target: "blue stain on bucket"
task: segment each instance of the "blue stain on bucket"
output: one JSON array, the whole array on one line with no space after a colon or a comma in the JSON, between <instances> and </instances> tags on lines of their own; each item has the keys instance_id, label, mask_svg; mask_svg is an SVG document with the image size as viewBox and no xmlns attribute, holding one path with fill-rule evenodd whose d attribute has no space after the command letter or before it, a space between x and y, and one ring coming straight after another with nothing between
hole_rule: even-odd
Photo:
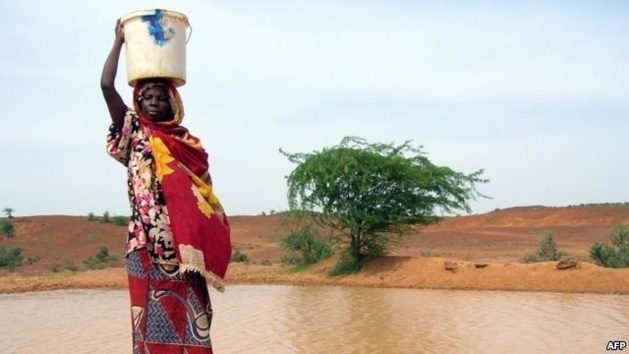
<instances>
[{"instance_id":1,"label":"blue stain on bucket","mask_svg":"<svg viewBox=\"0 0 629 354\"><path fill-rule=\"evenodd\" d=\"M148 23L148 28L149 34L153 37L156 44L162 46L166 44L174 34L175 32L172 28L168 28L164 29L161 22L164 16L162 10L156 9L154 15L146 15L141 17L142 21Z\"/></svg>"}]
</instances>

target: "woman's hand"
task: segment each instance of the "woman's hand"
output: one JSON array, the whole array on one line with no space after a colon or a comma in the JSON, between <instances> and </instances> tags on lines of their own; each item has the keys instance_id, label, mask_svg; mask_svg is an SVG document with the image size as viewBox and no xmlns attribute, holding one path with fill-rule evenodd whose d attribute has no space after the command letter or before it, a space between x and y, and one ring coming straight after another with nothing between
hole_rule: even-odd
<instances>
[{"instance_id":1,"label":"woman's hand","mask_svg":"<svg viewBox=\"0 0 629 354\"><path fill-rule=\"evenodd\" d=\"M124 29L123 27L120 19L118 19L116 23L115 30L115 41L120 43L124 43L125 40L124 35Z\"/></svg>"}]
</instances>

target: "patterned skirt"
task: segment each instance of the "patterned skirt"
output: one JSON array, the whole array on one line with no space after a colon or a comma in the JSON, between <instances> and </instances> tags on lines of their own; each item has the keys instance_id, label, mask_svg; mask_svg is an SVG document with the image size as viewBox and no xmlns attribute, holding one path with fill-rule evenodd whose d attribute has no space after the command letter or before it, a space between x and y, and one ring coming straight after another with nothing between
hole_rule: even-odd
<instances>
[{"instance_id":1,"label":"patterned skirt","mask_svg":"<svg viewBox=\"0 0 629 354\"><path fill-rule=\"evenodd\" d=\"M193 273L181 274L177 266L170 270L167 266L152 263L147 249L140 249L129 254L127 258L127 269L131 302L133 353L138 354L202 354L212 353L210 337L210 328L212 317L212 311L207 284L203 276Z\"/></svg>"}]
</instances>

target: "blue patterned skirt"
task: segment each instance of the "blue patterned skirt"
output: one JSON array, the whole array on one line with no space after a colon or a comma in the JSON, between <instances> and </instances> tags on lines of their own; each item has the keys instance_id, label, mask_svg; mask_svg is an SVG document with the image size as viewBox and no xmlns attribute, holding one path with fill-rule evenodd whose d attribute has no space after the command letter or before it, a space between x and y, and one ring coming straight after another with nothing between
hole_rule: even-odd
<instances>
[{"instance_id":1,"label":"blue patterned skirt","mask_svg":"<svg viewBox=\"0 0 629 354\"><path fill-rule=\"evenodd\" d=\"M210 337L210 328L212 317L212 311L207 284L203 276L193 273L181 274L177 266L166 266L153 263L146 249L140 249L131 253L127 257L127 269L131 302L133 354L167 354L171 353L202 354L212 353Z\"/></svg>"}]
</instances>

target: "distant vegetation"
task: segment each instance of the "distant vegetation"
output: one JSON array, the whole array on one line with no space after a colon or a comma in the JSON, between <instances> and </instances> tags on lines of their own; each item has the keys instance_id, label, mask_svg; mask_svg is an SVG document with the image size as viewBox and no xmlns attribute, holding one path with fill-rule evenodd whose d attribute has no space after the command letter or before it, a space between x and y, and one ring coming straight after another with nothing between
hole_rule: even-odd
<instances>
[{"instance_id":1,"label":"distant vegetation","mask_svg":"<svg viewBox=\"0 0 629 354\"><path fill-rule=\"evenodd\" d=\"M128 218L124 216L117 215L112 218L113 224L119 226L125 226L129 224L129 218Z\"/></svg>"},{"instance_id":2,"label":"distant vegetation","mask_svg":"<svg viewBox=\"0 0 629 354\"><path fill-rule=\"evenodd\" d=\"M83 263L87 269L99 269L104 268L108 266L117 266L118 257L110 254L108 248L104 246L101 246L98 251L96 255L88 258Z\"/></svg>"},{"instance_id":3,"label":"distant vegetation","mask_svg":"<svg viewBox=\"0 0 629 354\"><path fill-rule=\"evenodd\" d=\"M9 219L13 218L12 212L13 214L14 210L15 209L8 207L6 207L2 210Z\"/></svg>"},{"instance_id":4,"label":"distant vegetation","mask_svg":"<svg viewBox=\"0 0 629 354\"><path fill-rule=\"evenodd\" d=\"M496 208L491 212L496 212L512 210L520 210L535 209L544 208L548 209L567 208L592 207L629 207L629 202L617 202L613 203L585 203L576 205L558 206L547 206L539 205L521 206L505 208Z\"/></svg>"},{"instance_id":5,"label":"distant vegetation","mask_svg":"<svg viewBox=\"0 0 629 354\"><path fill-rule=\"evenodd\" d=\"M15 246L0 246L0 268L5 268L11 271L15 270L18 267L22 265L23 258L22 257L22 248Z\"/></svg>"},{"instance_id":6,"label":"distant vegetation","mask_svg":"<svg viewBox=\"0 0 629 354\"><path fill-rule=\"evenodd\" d=\"M621 224L612 227L609 237L610 239L611 245L596 243L590 248L590 254L593 261L601 266L613 268L620 268L629 267L629 226Z\"/></svg>"},{"instance_id":7,"label":"distant vegetation","mask_svg":"<svg viewBox=\"0 0 629 354\"><path fill-rule=\"evenodd\" d=\"M15 227L12 221L8 219L0 221L0 228L3 233L6 234L7 237L11 238L15 236Z\"/></svg>"},{"instance_id":8,"label":"distant vegetation","mask_svg":"<svg viewBox=\"0 0 629 354\"><path fill-rule=\"evenodd\" d=\"M568 207L629 207L629 202L618 202L616 203L589 203L577 205L571 205Z\"/></svg>"},{"instance_id":9,"label":"distant vegetation","mask_svg":"<svg viewBox=\"0 0 629 354\"><path fill-rule=\"evenodd\" d=\"M552 231L545 231L542 236L542 238L539 243L536 253L528 255L523 257L522 261L526 263L539 262L553 261L557 261L567 257L569 255L566 253L558 251L557 245L555 239L556 234Z\"/></svg>"},{"instance_id":10,"label":"distant vegetation","mask_svg":"<svg viewBox=\"0 0 629 354\"><path fill-rule=\"evenodd\" d=\"M104 211L102 218L100 220L104 223L112 223L115 225L120 226L124 226L128 225L129 221L129 217L122 216L118 215L112 217L108 211ZM98 220L98 219L93 212L91 212L87 214L87 219L90 221L94 221Z\"/></svg>"},{"instance_id":11,"label":"distant vegetation","mask_svg":"<svg viewBox=\"0 0 629 354\"><path fill-rule=\"evenodd\" d=\"M65 259L61 264L55 263L50 266L50 272L55 273L65 271L69 271L73 272L83 270L100 269L110 267L116 267L120 266L119 261L120 257L111 254L106 246L101 246L95 255L88 258L83 261L83 267L79 267L73 259Z\"/></svg>"},{"instance_id":12,"label":"distant vegetation","mask_svg":"<svg viewBox=\"0 0 629 354\"><path fill-rule=\"evenodd\" d=\"M231 257L231 261L234 262L248 263L249 261L249 257L244 253L243 253L238 249L236 249L234 253L233 253Z\"/></svg>"},{"instance_id":13,"label":"distant vegetation","mask_svg":"<svg viewBox=\"0 0 629 354\"><path fill-rule=\"evenodd\" d=\"M306 226L292 232L281 240L282 249L285 254L282 258L282 262L297 265L311 265L329 257L332 253L332 242L324 237L320 236L315 228L311 226Z\"/></svg>"}]
</instances>

